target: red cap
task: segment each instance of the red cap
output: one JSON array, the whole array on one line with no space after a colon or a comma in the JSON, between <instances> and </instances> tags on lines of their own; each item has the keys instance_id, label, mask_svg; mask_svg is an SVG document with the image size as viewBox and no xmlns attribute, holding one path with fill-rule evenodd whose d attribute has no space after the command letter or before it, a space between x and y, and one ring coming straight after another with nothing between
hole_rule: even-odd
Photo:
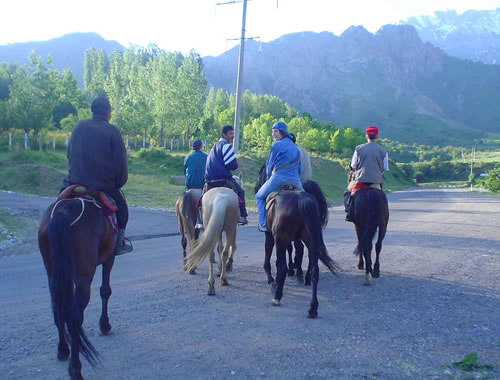
<instances>
[{"instance_id":1,"label":"red cap","mask_svg":"<svg viewBox=\"0 0 500 380\"><path fill-rule=\"evenodd\" d=\"M366 128L366 135L378 135L378 128L375 126L368 126L370 127Z\"/></svg>"}]
</instances>

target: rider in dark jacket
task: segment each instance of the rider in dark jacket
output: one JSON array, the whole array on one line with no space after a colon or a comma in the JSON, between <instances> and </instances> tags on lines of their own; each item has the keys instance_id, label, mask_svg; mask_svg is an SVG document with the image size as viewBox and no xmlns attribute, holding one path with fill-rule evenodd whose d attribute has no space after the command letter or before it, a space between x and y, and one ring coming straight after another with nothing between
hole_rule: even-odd
<instances>
[{"instance_id":1,"label":"rider in dark jacket","mask_svg":"<svg viewBox=\"0 0 500 380\"><path fill-rule=\"evenodd\" d=\"M240 217L239 224L243 225L248 223L246 218L248 215L245 205L245 192L238 183L234 180L230 171L236 170L238 167L236 156L232 145L231 144L234 138L234 127L227 125L221 129L221 138L212 148L209 153L206 164L205 177L205 182L217 180L225 179L233 185L239 197L243 202L240 206Z\"/></svg>"},{"instance_id":2,"label":"rider in dark jacket","mask_svg":"<svg viewBox=\"0 0 500 380\"><path fill-rule=\"evenodd\" d=\"M111 116L111 108L108 100L103 97L98 97L91 103L92 119L78 121L72 132L67 151L68 165L68 174L64 181L65 187L75 184L84 185L89 191L102 191L108 193L115 201L118 208L116 212L118 226L117 247L115 254L125 253L132 248L124 242L125 229L128 221L128 207L120 190L128 180L128 172L126 150L120 133L116 127L109 123Z\"/></svg>"}]
</instances>

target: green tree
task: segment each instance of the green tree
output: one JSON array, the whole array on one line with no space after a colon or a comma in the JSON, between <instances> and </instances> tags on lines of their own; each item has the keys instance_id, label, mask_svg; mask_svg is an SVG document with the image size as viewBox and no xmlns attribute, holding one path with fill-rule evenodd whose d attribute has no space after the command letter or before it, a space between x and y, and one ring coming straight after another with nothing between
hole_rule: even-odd
<instances>
[{"instance_id":1,"label":"green tree","mask_svg":"<svg viewBox=\"0 0 500 380\"><path fill-rule=\"evenodd\" d=\"M500 167L496 167L495 169L490 170L487 177L485 182L486 184L492 192L500 192Z\"/></svg>"}]
</instances>

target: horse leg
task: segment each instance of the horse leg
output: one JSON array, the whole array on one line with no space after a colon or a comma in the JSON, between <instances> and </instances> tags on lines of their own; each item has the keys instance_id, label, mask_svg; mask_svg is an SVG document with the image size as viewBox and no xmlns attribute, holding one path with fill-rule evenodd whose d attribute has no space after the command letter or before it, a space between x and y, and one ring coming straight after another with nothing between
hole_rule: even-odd
<instances>
[{"instance_id":1,"label":"horse leg","mask_svg":"<svg viewBox=\"0 0 500 380\"><path fill-rule=\"evenodd\" d=\"M291 242L287 248L288 254L288 264L287 275L291 277L293 277L295 273L294 270L294 263L292 255L293 251L293 247Z\"/></svg>"},{"instance_id":2,"label":"horse leg","mask_svg":"<svg viewBox=\"0 0 500 380\"><path fill-rule=\"evenodd\" d=\"M304 283L304 272L302 269L302 261L304 258L304 244L302 244L302 240L298 239L293 242L293 244L295 247L295 261L294 259L295 268L297 271L297 281L300 285Z\"/></svg>"},{"instance_id":3,"label":"horse leg","mask_svg":"<svg viewBox=\"0 0 500 380\"><path fill-rule=\"evenodd\" d=\"M226 231L226 240L224 248L221 255L221 270L220 281L222 286L226 286L229 285L226 274L226 271L230 250L235 239L234 234L230 234Z\"/></svg>"},{"instance_id":4,"label":"horse leg","mask_svg":"<svg viewBox=\"0 0 500 380\"><path fill-rule=\"evenodd\" d=\"M87 277L75 284L75 289L71 314L71 321L67 321L69 331L71 338L71 356L68 371L72 380L83 380L81 372L80 349L85 347L86 342L82 340L82 326L84 318L84 311L90 299L90 286L93 275L91 276Z\"/></svg>"},{"instance_id":5,"label":"horse leg","mask_svg":"<svg viewBox=\"0 0 500 380\"><path fill-rule=\"evenodd\" d=\"M310 251L311 253L309 259L310 263L309 264L308 273L312 271L312 299L310 304L310 308L308 312L308 318L316 318L318 314L317 312L318 308L317 291L317 287L319 279L319 271L317 251L315 249Z\"/></svg>"},{"instance_id":6,"label":"horse leg","mask_svg":"<svg viewBox=\"0 0 500 380\"><path fill-rule=\"evenodd\" d=\"M274 279L271 274L271 264L270 264L272 252L274 245L274 239L271 233L267 232L266 231L265 246L265 252L264 269L267 276L267 280L268 284L274 283Z\"/></svg>"},{"instance_id":7,"label":"horse leg","mask_svg":"<svg viewBox=\"0 0 500 380\"><path fill-rule=\"evenodd\" d=\"M109 322L108 311L108 301L112 293L110 285L110 274L114 263L115 257L113 254L107 261L102 264L102 285L100 289L100 294L102 301L102 309L101 316L99 322L100 330L103 335L107 335L111 330L111 326Z\"/></svg>"},{"instance_id":8,"label":"horse leg","mask_svg":"<svg viewBox=\"0 0 500 380\"><path fill-rule=\"evenodd\" d=\"M232 272L233 266L233 259L234 253L236 249L236 235L234 235L230 240L228 237L228 241L232 240L229 253L230 253L227 261L226 268L226 272Z\"/></svg>"},{"instance_id":9,"label":"horse leg","mask_svg":"<svg viewBox=\"0 0 500 380\"><path fill-rule=\"evenodd\" d=\"M277 271L276 278L276 284L272 288L273 297L272 298L272 304L279 307L283 292L283 288L287 270L286 265L286 249L288 246L288 244L284 244L279 237L276 241L276 253L277 257L276 262L276 267Z\"/></svg>"},{"instance_id":10,"label":"horse leg","mask_svg":"<svg viewBox=\"0 0 500 380\"><path fill-rule=\"evenodd\" d=\"M360 236L358 230L358 228L355 224L354 226L358 242L353 252L355 255L359 256L359 259L357 267L359 270L363 270L364 268L364 264L363 255L359 250L360 240Z\"/></svg>"},{"instance_id":11,"label":"horse leg","mask_svg":"<svg viewBox=\"0 0 500 380\"><path fill-rule=\"evenodd\" d=\"M216 294L215 293L215 283L213 271L214 261L214 253L212 250L209 261L209 269L208 288L207 295L211 296Z\"/></svg>"},{"instance_id":12,"label":"horse leg","mask_svg":"<svg viewBox=\"0 0 500 380\"><path fill-rule=\"evenodd\" d=\"M363 247L362 251L365 261L366 266L365 271L365 280L364 285L368 286L371 285L372 275L372 267L371 256L372 244L371 240L367 242L365 242L366 247Z\"/></svg>"},{"instance_id":13,"label":"horse leg","mask_svg":"<svg viewBox=\"0 0 500 380\"><path fill-rule=\"evenodd\" d=\"M380 275L380 267L379 258L382 246L382 242L385 236L386 230L386 226L382 226L382 228L379 227L378 239L375 245L376 259L374 264L373 277L377 279Z\"/></svg>"},{"instance_id":14,"label":"horse leg","mask_svg":"<svg viewBox=\"0 0 500 380\"><path fill-rule=\"evenodd\" d=\"M304 285L307 286L311 285L312 264L311 258L311 254L309 254L309 261L307 270L304 282Z\"/></svg>"}]
</instances>

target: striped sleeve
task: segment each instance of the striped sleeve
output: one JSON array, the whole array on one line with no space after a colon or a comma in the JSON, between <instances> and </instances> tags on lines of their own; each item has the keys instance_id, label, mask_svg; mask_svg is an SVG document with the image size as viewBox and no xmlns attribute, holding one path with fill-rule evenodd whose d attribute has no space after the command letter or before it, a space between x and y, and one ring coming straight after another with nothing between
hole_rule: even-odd
<instances>
[{"instance_id":1,"label":"striped sleeve","mask_svg":"<svg viewBox=\"0 0 500 380\"><path fill-rule=\"evenodd\" d=\"M224 161L224 165L229 165L232 161L236 159L235 153L233 148L231 144L225 144L222 148L223 159Z\"/></svg>"}]
</instances>

